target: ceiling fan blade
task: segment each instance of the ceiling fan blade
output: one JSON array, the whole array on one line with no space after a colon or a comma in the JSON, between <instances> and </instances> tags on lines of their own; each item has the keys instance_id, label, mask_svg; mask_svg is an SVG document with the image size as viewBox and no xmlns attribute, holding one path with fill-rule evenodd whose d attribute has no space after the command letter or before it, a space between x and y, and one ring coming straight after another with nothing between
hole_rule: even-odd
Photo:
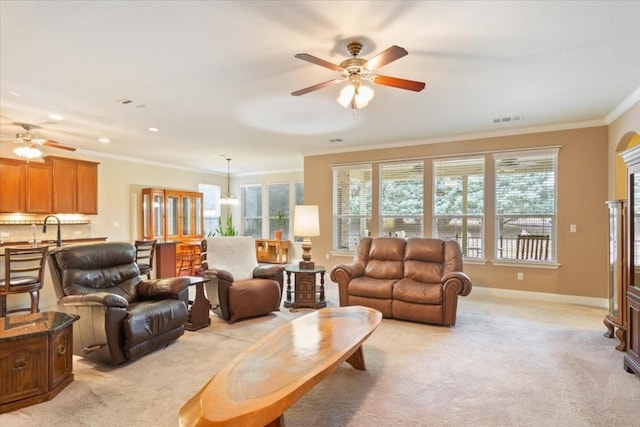
<instances>
[{"instance_id":1,"label":"ceiling fan blade","mask_svg":"<svg viewBox=\"0 0 640 427\"><path fill-rule=\"evenodd\" d=\"M314 64L322 66L331 70L337 71L341 71L344 69L338 65L331 63L327 61L305 53L295 54L296 58L313 63Z\"/></svg>"},{"instance_id":2,"label":"ceiling fan blade","mask_svg":"<svg viewBox=\"0 0 640 427\"><path fill-rule=\"evenodd\" d=\"M371 81L375 84L389 86L418 92L423 90L425 86L424 82L415 81L392 77L380 75L376 75L371 77Z\"/></svg>"},{"instance_id":3,"label":"ceiling fan blade","mask_svg":"<svg viewBox=\"0 0 640 427\"><path fill-rule=\"evenodd\" d=\"M58 143L58 142L50 140L45 140L40 144L42 145L50 148L54 148L61 149L69 151L76 151L75 147L66 146Z\"/></svg>"},{"instance_id":4,"label":"ceiling fan blade","mask_svg":"<svg viewBox=\"0 0 640 427\"><path fill-rule=\"evenodd\" d=\"M337 83L344 81L344 79L335 79L327 81L305 88L291 93L291 95L295 96L299 96L313 91L318 90L331 85Z\"/></svg>"},{"instance_id":5,"label":"ceiling fan blade","mask_svg":"<svg viewBox=\"0 0 640 427\"><path fill-rule=\"evenodd\" d=\"M365 65L366 69L373 70L379 68L405 56L409 53L403 48L396 45L393 45L368 61Z\"/></svg>"}]
</instances>

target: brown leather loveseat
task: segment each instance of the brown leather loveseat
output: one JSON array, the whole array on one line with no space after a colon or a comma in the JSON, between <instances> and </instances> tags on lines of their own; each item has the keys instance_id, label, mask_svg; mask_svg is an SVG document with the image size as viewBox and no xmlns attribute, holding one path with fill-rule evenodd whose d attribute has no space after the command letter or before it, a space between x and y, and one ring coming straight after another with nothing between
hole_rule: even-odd
<instances>
[{"instance_id":1,"label":"brown leather loveseat","mask_svg":"<svg viewBox=\"0 0 640 427\"><path fill-rule=\"evenodd\" d=\"M74 354L99 362L118 364L138 358L156 349L163 347L184 334L184 325L188 320L187 303L189 278L175 278L143 280L135 260L135 246L126 242L107 242L58 248L50 253L48 260L59 307L62 311L81 316L73 328Z\"/></svg>"},{"instance_id":2,"label":"brown leather loveseat","mask_svg":"<svg viewBox=\"0 0 640 427\"><path fill-rule=\"evenodd\" d=\"M331 280L338 283L340 306L364 305L381 311L384 317L450 326L455 325L458 295L466 296L470 293L472 285L468 276L462 272L463 266L461 251L457 241L434 238L424 238L366 237L360 241L352 264L335 266L330 273Z\"/></svg>"}]
</instances>

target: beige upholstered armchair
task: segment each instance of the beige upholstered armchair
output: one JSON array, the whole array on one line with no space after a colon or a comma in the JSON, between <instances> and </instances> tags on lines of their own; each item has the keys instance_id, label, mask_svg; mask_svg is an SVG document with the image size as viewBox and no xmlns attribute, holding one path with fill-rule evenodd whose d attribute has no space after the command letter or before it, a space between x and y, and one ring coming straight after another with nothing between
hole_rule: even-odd
<instances>
[{"instance_id":1,"label":"beige upholstered armchair","mask_svg":"<svg viewBox=\"0 0 640 427\"><path fill-rule=\"evenodd\" d=\"M206 284L207 296L218 315L225 320L232 321L267 314L273 311L278 311L281 302L283 286L283 273L284 267L280 265L260 265L257 261L254 237L248 236L216 237L206 239L206 262L208 269L204 271L204 276L210 279Z\"/></svg>"}]
</instances>

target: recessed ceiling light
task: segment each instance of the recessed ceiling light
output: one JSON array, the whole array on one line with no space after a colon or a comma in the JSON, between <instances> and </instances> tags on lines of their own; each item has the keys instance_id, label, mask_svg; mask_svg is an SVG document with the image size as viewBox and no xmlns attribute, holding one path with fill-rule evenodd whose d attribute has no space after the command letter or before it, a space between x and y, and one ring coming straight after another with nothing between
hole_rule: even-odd
<instances>
[{"instance_id":1,"label":"recessed ceiling light","mask_svg":"<svg viewBox=\"0 0 640 427\"><path fill-rule=\"evenodd\" d=\"M13 91L9 91L8 93L13 96L19 97L20 95L21 97L21 94L17 92Z\"/></svg>"},{"instance_id":2,"label":"recessed ceiling light","mask_svg":"<svg viewBox=\"0 0 640 427\"><path fill-rule=\"evenodd\" d=\"M97 140L101 143L109 143L111 139L102 137Z\"/></svg>"},{"instance_id":3,"label":"recessed ceiling light","mask_svg":"<svg viewBox=\"0 0 640 427\"><path fill-rule=\"evenodd\" d=\"M147 130L151 132L157 132L160 130L157 128L153 127L149 127Z\"/></svg>"},{"instance_id":4,"label":"recessed ceiling light","mask_svg":"<svg viewBox=\"0 0 640 427\"><path fill-rule=\"evenodd\" d=\"M344 141L340 138L332 138L334 139L329 139L330 144L331 143L335 143L342 142Z\"/></svg>"},{"instance_id":5,"label":"recessed ceiling light","mask_svg":"<svg viewBox=\"0 0 640 427\"><path fill-rule=\"evenodd\" d=\"M60 114L54 113L50 113L48 117L53 120L59 121L64 120L64 117Z\"/></svg>"}]
</instances>

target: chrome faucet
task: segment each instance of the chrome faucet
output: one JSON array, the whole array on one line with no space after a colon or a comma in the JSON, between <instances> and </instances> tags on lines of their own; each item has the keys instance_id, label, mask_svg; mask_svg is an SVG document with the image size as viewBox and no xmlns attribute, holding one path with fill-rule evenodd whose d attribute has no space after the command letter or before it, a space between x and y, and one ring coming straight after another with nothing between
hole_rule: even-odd
<instances>
[{"instance_id":1,"label":"chrome faucet","mask_svg":"<svg viewBox=\"0 0 640 427\"><path fill-rule=\"evenodd\" d=\"M60 222L59 218L54 215L49 215L45 217L42 232L45 233L47 232L47 220L50 218L54 218L57 222L57 234L56 245L57 247L61 247L61 233Z\"/></svg>"}]
</instances>

